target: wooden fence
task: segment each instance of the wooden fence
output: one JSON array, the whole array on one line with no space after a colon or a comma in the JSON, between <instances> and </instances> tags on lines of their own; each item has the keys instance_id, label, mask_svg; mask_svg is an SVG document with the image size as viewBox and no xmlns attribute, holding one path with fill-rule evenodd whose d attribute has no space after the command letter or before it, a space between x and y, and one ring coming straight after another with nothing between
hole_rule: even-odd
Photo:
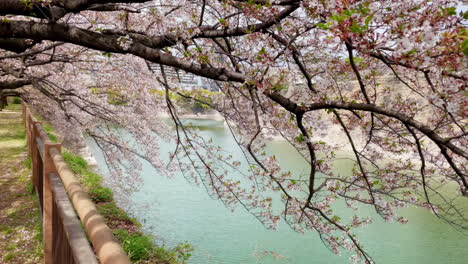
<instances>
[{"instance_id":1,"label":"wooden fence","mask_svg":"<svg viewBox=\"0 0 468 264\"><path fill-rule=\"evenodd\" d=\"M78 180L65 163L61 154L61 145L50 141L40 122L36 121L27 106L23 102L23 119L25 124L29 155L32 159L32 180L35 191L38 197L38 203L40 208L43 230L44 258L46 264L66 264L70 263L83 264L129 264L130 260L114 237L112 232L106 224L104 219L98 212L94 204L81 186ZM92 245L88 242L85 231Z\"/></svg>"}]
</instances>

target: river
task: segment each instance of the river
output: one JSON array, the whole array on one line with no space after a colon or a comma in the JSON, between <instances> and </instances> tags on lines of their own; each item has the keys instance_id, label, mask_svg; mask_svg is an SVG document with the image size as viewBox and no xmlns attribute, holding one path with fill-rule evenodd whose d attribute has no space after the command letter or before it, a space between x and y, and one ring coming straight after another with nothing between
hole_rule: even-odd
<instances>
[{"instance_id":1,"label":"river","mask_svg":"<svg viewBox=\"0 0 468 264\"><path fill-rule=\"evenodd\" d=\"M169 246L186 241L194 245L195 251L189 263L196 264L248 264L261 263L266 264L289 263L298 264L321 263L348 263L349 254L345 252L339 256L335 255L324 246L316 233L310 232L303 234L292 231L286 224L281 223L276 231L266 229L241 207L232 212L219 201L210 199L203 188L190 184L180 174L173 180L160 175L146 163L142 173L143 183L139 191L132 195L131 200L133 205L129 210L143 225L145 231L158 237L158 243L164 243ZM410 220L407 224L387 223L375 216L374 223L360 229L357 233L365 248L377 263L427 263L463 264L468 263L468 236L460 233L425 210L417 208L402 209L401 214ZM221 122L210 120L194 120L204 136L210 137L225 150L229 150L237 157L240 153L228 131ZM306 166L297 154L285 141L277 140L269 143L267 151L276 154L282 165L296 173L306 172ZM98 149L91 142L89 145L101 168L105 166ZM358 210L360 215L376 216L370 208L363 207ZM337 164L336 170L345 172L348 164L342 162ZM161 147L163 153L170 151L172 146L168 144ZM336 209L342 209L344 215L349 214L343 206L338 204Z\"/></svg>"}]
</instances>

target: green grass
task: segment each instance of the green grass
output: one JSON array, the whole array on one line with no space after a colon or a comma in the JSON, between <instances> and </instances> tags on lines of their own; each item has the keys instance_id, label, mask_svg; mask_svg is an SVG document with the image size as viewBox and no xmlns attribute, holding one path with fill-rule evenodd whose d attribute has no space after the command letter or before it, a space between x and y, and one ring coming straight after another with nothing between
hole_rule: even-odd
<instances>
[{"instance_id":1,"label":"green grass","mask_svg":"<svg viewBox=\"0 0 468 264\"><path fill-rule=\"evenodd\" d=\"M19 246L15 243L13 243L9 244L6 248L6 250L10 251L13 250L17 249L18 247Z\"/></svg>"},{"instance_id":2,"label":"green grass","mask_svg":"<svg viewBox=\"0 0 468 264\"><path fill-rule=\"evenodd\" d=\"M42 126L44 130L47 134L51 142L56 143L58 142L58 138L55 134L52 125L47 122L43 122L42 125Z\"/></svg>"},{"instance_id":3,"label":"green grass","mask_svg":"<svg viewBox=\"0 0 468 264\"><path fill-rule=\"evenodd\" d=\"M81 157L70 152L67 151L61 152L64 159L67 163L71 170L75 173L81 174L82 173L87 171L88 169L88 165L86 161Z\"/></svg>"},{"instance_id":4,"label":"green grass","mask_svg":"<svg viewBox=\"0 0 468 264\"><path fill-rule=\"evenodd\" d=\"M93 201L96 202L109 202L113 200L113 193L111 189L106 187L98 186L89 189L88 193Z\"/></svg>"},{"instance_id":5,"label":"green grass","mask_svg":"<svg viewBox=\"0 0 468 264\"><path fill-rule=\"evenodd\" d=\"M11 252L9 252L3 257L3 261L9 261L16 257L16 254Z\"/></svg>"},{"instance_id":6,"label":"green grass","mask_svg":"<svg viewBox=\"0 0 468 264\"><path fill-rule=\"evenodd\" d=\"M4 109L9 110L15 111L22 110L22 108L21 104L9 104L9 105L4 108Z\"/></svg>"},{"instance_id":7,"label":"green grass","mask_svg":"<svg viewBox=\"0 0 468 264\"><path fill-rule=\"evenodd\" d=\"M0 233L6 235L7 235L13 232L14 230L14 229L8 226L4 225L0 225Z\"/></svg>"},{"instance_id":8,"label":"green grass","mask_svg":"<svg viewBox=\"0 0 468 264\"><path fill-rule=\"evenodd\" d=\"M46 120L39 115L35 114L34 117L36 120L41 122L42 127L48 136L49 140L53 143L55 143L59 142L59 140L55 131L54 127Z\"/></svg>"},{"instance_id":9,"label":"green grass","mask_svg":"<svg viewBox=\"0 0 468 264\"><path fill-rule=\"evenodd\" d=\"M86 187L87 191L91 198L95 202L109 202L113 200L113 193L111 189L106 187L101 186L102 180L101 176L91 171L90 170L85 160L81 157L72 153L67 151L63 151L62 155L65 161L74 173L81 176L80 179L82 184Z\"/></svg>"},{"instance_id":10,"label":"green grass","mask_svg":"<svg viewBox=\"0 0 468 264\"><path fill-rule=\"evenodd\" d=\"M124 221L133 221L133 219L124 211L116 205L114 201L110 202L101 204L98 208L98 212L102 215L103 215L109 218L116 219Z\"/></svg>"},{"instance_id":11,"label":"green grass","mask_svg":"<svg viewBox=\"0 0 468 264\"><path fill-rule=\"evenodd\" d=\"M28 171L31 171L32 167L32 159L28 154L28 156L23 162L23 166L29 170L27 171L26 171L21 175L20 176L20 181L25 184L26 184L26 187L29 194L32 194L34 191L34 187L33 182L29 179L31 179Z\"/></svg>"},{"instance_id":12,"label":"green grass","mask_svg":"<svg viewBox=\"0 0 468 264\"><path fill-rule=\"evenodd\" d=\"M155 247L151 238L147 236L137 233L130 233L124 229L118 229L114 230L114 234L122 243L123 248L125 252L129 255L130 259L135 262L141 260L146 260L150 258Z\"/></svg>"},{"instance_id":13,"label":"green grass","mask_svg":"<svg viewBox=\"0 0 468 264\"><path fill-rule=\"evenodd\" d=\"M13 177L1 180L2 200L6 205L2 211L0 230L0 263L40 263L42 259L43 249L41 241L42 237L41 228L41 222L37 205L36 195L31 193L32 189L32 184L30 175L31 171L31 159L26 157L27 149L25 135L24 125L21 120L21 105L15 104L10 104L5 112L0 112L0 174L3 174L3 169Z\"/></svg>"},{"instance_id":14,"label":"green grass","mask_svg":"<svg viewBox=\"0 0 468 264\"><path fill-rule=\"evenodd\" d=\"M43 240L42 223L41 221L40 221L38 221L34 228L36 232L35 233L34 239L36 239L38 241L42 242ZM38 216L38 219L40 220L40 216Z\"/></svg>"},{"instance_id":15,"label":"green grass","mask_svg":"<svg viewBox=\"0 0 468 264\"><path fill-rule=\"evenodd\" d=\"M193 250L193 247L189 244L185 243L181 243L177 246L173 248L166 248L165 246L159 247L155 245L152 238L146 235L144 235L138 232L134 233L130 233L124 229L114 230L114 234L121 242L124 250L133 262L137 262L143 260L147 260L156 258L163 263L173 264L186 263L190 257Z\"/></svg>"},{"instance_id":16,"label":"green grass","mask_svg":"<svg viewBox=\"0 0 468 264\"><path fill-rule=\"evenodd\" d=\"M24 166L28 169L32 169L32 159L29 155L23 163L23 167Z\"/></svg>"}]
</instances>

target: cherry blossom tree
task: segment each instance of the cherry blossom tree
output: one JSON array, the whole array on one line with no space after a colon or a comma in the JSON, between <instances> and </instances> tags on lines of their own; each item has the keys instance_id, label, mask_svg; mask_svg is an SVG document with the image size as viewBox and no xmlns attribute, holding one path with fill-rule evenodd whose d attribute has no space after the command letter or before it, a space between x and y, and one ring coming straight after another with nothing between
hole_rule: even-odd
<instances>
[{"instance_id":1,"label":"cherry blossom tree","mask_svg":"<svg viewBox=\"0 0 468 264\"><path fill-rule=\"evenodd\" d=\"M446 186L460 190L454 197L468 196L466 117L468 112L466 98L468 34L465 28L467 15L456 8L462 3L450 0L385 0L381 1L363 0L168 0L2 0L0 4L0 96L18 95L57 127L69 142L80 142L81 133L69 133L77 130L86 133L102 149L115 183L129 191L137 187L143 159L163 174L171 175L181 170L188 180L205 187L208 193L230 208L242 206L267 227L274 228L281 219L298 232L312 230L318 234L329 249L338 254L341 248L355 253L355 259L370 263L374 261L353 233L354 229L373 221L368 217L356 214L348 221L332 209L335 201L343 201L352 209L358 204L371 207L385 220L407 222L396 211L409 205L426 208L458 230L466 230L468 221L451 196L440 189ZM187 111L174 100L174 95L195 101L213 109L223 116L244 157L236 161L221 149L182 122L181 117ZM282 168L275 156L263 151L267 143L274 137L281 137L294 147L308 165L308 175L296 175ZM209 79L221 91L208 100L188 94L167 72L176 69ZM333 173L333 162L345 151L355 164L345 175ZM168 162L161 158L159 143L163 141L175 142L175 147ZM249 172L242 181L237 181L241 163L248 164ZM163 116L172 118L175 132L162 120ZM280 201L263 195L272 191L279 194ZM283 210L279 213L272 209L273 203L282 203ZM121 128L130 133L132 140L121 136Z\"/></svg>"}]
</instances>

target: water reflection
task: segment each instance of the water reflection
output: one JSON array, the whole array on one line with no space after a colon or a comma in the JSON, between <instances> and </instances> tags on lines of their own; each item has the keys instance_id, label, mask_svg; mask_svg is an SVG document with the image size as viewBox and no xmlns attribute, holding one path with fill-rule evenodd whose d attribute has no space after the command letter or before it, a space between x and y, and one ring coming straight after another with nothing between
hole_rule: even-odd
<instances>
[{"instance_id":1,"label":"water reflection","mask_svg":"<svg viewBox=\"0 0 468 264\"><path fill-rule=\"evenodd\" d=\"M151 209L134 211L136 217L143 223L145 229L160 238L170 246L182 241L187 241L195 246L196 250L190 262L194 264L246 264L263 263L267 264L282 263L304 264L311 263L346 263L349 256L344 252L342 256L337 256L328 251L314 232L300 234L293 231L283 222L276 231L267 230L249 214L240 208L232 212L227 209L218 201L210 199L204 189L190 184L180 174L175 180L157 176L157 172L146 164L143 173L144 184L139 192L134 194L132 198L133 203L142 205L151 204ZM408 224L385 223L377 217L373 224L357 232L365 247L378 263L445 263L458 264L467 263L468 255L468 237L461 234L426 211L416 208L407 208L401 213L410 220ZM197 127L202 135L210 137L225 150L240 157L240 153L228 131L222 122L210 120L184 120L185 123ZM286 142L277 140L268 144L268 151L276 154L278 159L285 167L298 175L308 173L302 159ZM372 209L364 207L359 209L359 214L375 215ZM337 163L337 170L346 174L347 162ZM166 144L160 149L164 155L171 150L173 146ZM346 214L345 208L339 204L335 208L341 215ZM104 164L97 149L93 148L99 163Z\"/></svg>"}]
</instances>

